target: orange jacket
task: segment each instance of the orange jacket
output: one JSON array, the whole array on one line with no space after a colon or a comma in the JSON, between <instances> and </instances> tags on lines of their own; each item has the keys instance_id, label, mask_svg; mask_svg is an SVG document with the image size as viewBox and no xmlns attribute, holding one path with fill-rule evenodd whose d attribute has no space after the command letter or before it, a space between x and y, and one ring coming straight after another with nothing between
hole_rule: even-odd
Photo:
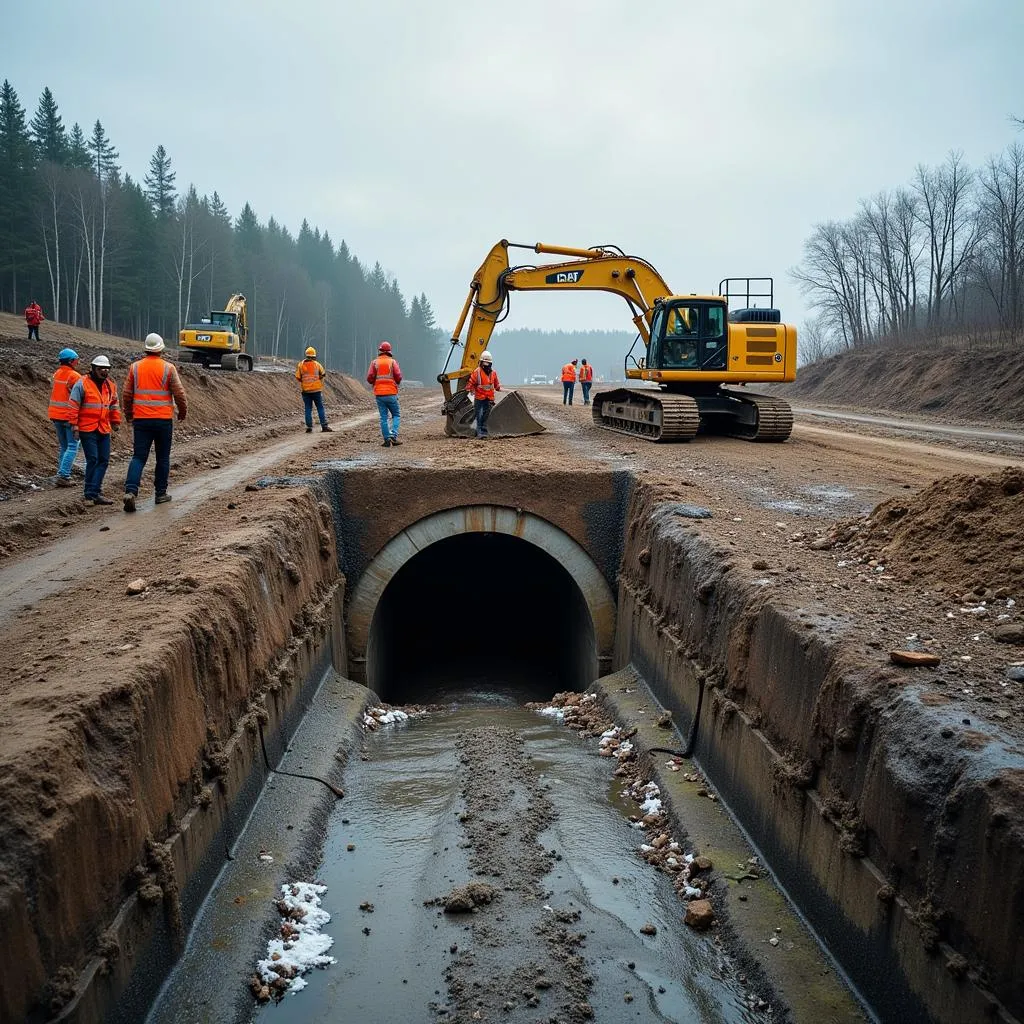
<instances>
[{"instance_id":1,"label":"orange jacket","mask_svg":"<svg viewBox=\"0 0 1024 1024\"><path fill-rule=\"evenodd\" d=\"M70 366L63 363L54 373L52 379L53 383L48 410L48 418L55 421L69 421L71 418L69 396L72 388L82 375Z\"/></svg>"},{"instance_id":2,"label":"orange jacket","mask_svg":"<svg viewBox=\"0 0 1024 1024\"><path fill-rule=\"evenodd\" d=\"M374 395L394 395L398 393L398 387L402 379L402 375L397 360L387 354L381 354L371 361L367 375L367 381L372 384Z\"/></svg>"},{"instance_id":3,"label":"orange jacket","mask_svg":"<svg viewBox=\"0 0 1024 1024\"><path fill-rule=\"evenodd\" d=\"M495 393L501 390L500 384L496 370L488 374L480 367L476 367L468 379L467 389L475 399L494 401Z\"/></svg>"},{"instance_id":4,"label":"orange jacket","mask_svg":"<svg viewBox=\"0 0 1024 1024\"><path fill-rule=\"evenodd\" d=\"M580 366L579 371L579 382L591 382L593 378L593 367L589 364Z\"/></svg>"},{"instance_id":5,"label":"orange jacket","mask_svg":"<svg viewBox=\"0 0 1024 1024\"><path fill-rule=\"evenodd\" d=\"M126 417L130 420L158 419L163 420L173 419L176 404L180 421L185 419L187 408L184 390L174 365L155 355L148 355L131 365L124 389L123 402Z\"/></svg>"},{"instance_id":6,"label":"orange jacket","mask_svg":"<svg viewBox=\"0 0 1024 1024\"><path fill-rule=\"evenodd\" d=\"M121 424L121 414L118 402L116 381L108 379L97 385L91 374L85 374L73 387L70 394L71 408L70 424L82 433L98 431L103 434L111 434L111 425Z\"/></svg>"},{"instance_id":7,"label":"orange jacket","mask_svg":"<svg viewBox=\"0 0 1024 1024\"><path fill-rule=\"evenodd\" d=\"M326 371L322 364L312 358L308 358L299 363L294 376L300 383L302 393L309 393L323 391L323 380L326 375Z\"/></svg>"},{"instance_id":8,"label":"orange jacket","mask_svg":"<svg viewBox=\"0 0 1024 1024\"><path fill-rule=\"evenodd\" d=\"M571 362L564 365L561 372L561 380L564 382L576 382L576 367Z\"/></svg>"},{"instance_id":9,"label":"orange jacket","mask_svg":"<svg viewBox=\"0 0 1024 1024\"><path fill-rule=\"evenodd\" d=\"M36 303L31 303L25 310L24 314L26 322L29 326L37 326L46 319L40 306Z\"/></svg>"}]
</instances>

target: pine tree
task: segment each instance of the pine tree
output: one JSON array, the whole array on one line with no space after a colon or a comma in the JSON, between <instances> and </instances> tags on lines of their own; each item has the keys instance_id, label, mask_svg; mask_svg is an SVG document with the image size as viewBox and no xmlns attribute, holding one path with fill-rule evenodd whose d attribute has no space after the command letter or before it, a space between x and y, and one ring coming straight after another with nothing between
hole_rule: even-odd
<instances>
[{"instance_id":1,"label":"pine tree","mask_svg":"<svg viewBox=\"0 0 1024 1024\"><path fill-rule=\"evenodd\" d=\"M91 157L89 153L87 141L81 126L76 122L71 129L68 141L68 165L73 168L81 170L88 170L92 167Z\"/></svg>"},{"instance_id":2,"label":"pine tree","mask_svg":"<svg viewBox=\"0 0 1024 1024\"><path fill-rule=\"evenodd\" d=\"M97 119L94 125L92 134L87 145L92 157L91 166L96 175L98 181L102 183L110 177L118 174L120 169L116 162L119 155L108 138L101 122Z\"/></svg>"},{"instance_id":3,"label":"pine tree","mask_svg":"<svg viewBox=\"0 0 1024 1024\"><path fill-rule=\"evenodd\" d=\"M68 161L69 151L67 136L55 99L50 89L46 87L42 93L36 113L31 122L30 126L39 159L62 165Z\"/></svg>"},{"instance_id":4,"label":"pine tree","mask_svg":"<svg viewBox=\"0 0 1024 1024\"><path fill-rule=\"evenodd\" d=\"M176 197L174 187L176 173L171 168L171 159L161 143L157 148L150 161L150 173L145 177L146 195L158 219L167 220L174 211Z\"/></svg>"},{"instance_id":5,"label":"pine tree","mask_svg":"<svg viewBox=\"0 0 1024 1024\"><path fill-rule=\"evenodd\" d=\"M36 193L35 154L27 124L25 111L14 89L6 79L0 91L0 273L8 276L10 286L8 302L3 301L6 294L0 289L0 305L18 308L21 300L30 296L18 294L21 287L30 290L33 286L31 270L38 269L40 286L43 281L43 270L32 267L33 256L37 256L32 213Z\"/></svg>"}]
</instances>

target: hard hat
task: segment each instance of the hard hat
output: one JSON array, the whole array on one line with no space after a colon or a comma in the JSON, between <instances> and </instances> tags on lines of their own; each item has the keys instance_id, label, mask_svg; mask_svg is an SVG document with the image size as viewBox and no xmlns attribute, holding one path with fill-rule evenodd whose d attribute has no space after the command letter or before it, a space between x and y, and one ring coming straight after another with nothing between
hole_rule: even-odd
<instances>
[{"instance_id":1,"label":"hard hat","mask_svg":"<svg viewBox=\"0 0 1024 1024\"><path fill-rule=\"evenodd\" d=\"M492 357L490 351L484 351L480 357L480 362L483 363L485 362L488 363L492 362Z\"/></svg>"},{"instance_id":2,"label":"hard hat","mask_svg":"<svg viewBox=\"0 0 1024 1024\"><path fill-rule=\"evenodd\" d=\"M393 350L391 344L387 341L382 341L379 346L378 351L384 353L389 353Z\"/></svg>"},{"instance_id":3,"label":"hard hat","mask_svg":"<svg viewBox=\"0 0 1024 1024\"><path fill-rule=\"evenodd\" d=\"M571 362L573 364L577 364L578 361L579 360L574 358Z\"/></svg>"},{"instance_id":4,"label":"hard hat","mask_svg":"<svg viewBox=\"0 0 1024 1024\"><path fill-rule=\"evenodd\" d=\"M107 356L102 354L95 356L91 362L91 366L97 367L110 368L111 364Z\"/></svg>"},{"instance_id":5,"label":"hard hat","mask_svg":"<svg viewBox=\"0 0 1024 1024\"><path fill-rule=\"evenodd\" d=\"M144 346L146 352L157 353L164 351L165 345L163 338L158 333L149 333L145 339Z\"/></svg>"},{"instance_id":6,"label":"hard hat","mask_svg":"<svg viewBox=\"0 0 1024 1024\"><path fill-rule=\"evenodd\" d=\"M304 354L307 357L312 358L316 357L316 349L312 347L306 347Z\"/></svg>"},{"instance_id":7,"label":"hard hat","mask_svg":"<svg viewBox=\"0 0 1024 1024\"><path fill-rule=\"evenodd\" d=\"M71 361L80 359L77 352L70 348L64 348L59 353L58 357L59 361Z\"/></svg>"}]
</instances>

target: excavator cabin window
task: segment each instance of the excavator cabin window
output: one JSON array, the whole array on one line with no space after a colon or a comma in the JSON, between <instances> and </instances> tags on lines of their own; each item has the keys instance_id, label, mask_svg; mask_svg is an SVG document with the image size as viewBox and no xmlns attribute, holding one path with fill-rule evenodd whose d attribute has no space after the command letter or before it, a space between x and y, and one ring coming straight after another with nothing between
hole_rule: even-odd
<instances>
[{"instance_id":1,"label":"excavator cabin window","mask_svg":"<svg viewBox=\"0 0 1024 1024\"><path fill-rule=\"evenodd\" d=\"M724 367L726 355L725 334L725 311L723 306L699 302L688 303L663 304L656 310L653 321L647 363L649 367L663 369L719 369Z\"/></svg>"}]
</instances>

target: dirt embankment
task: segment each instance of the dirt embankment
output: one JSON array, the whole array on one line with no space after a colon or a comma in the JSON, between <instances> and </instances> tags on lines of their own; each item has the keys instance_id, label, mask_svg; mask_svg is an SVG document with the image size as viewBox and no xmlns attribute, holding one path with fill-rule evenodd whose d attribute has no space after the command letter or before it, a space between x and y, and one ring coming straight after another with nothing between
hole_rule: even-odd
<instances>
[{"instance_id":1,"label":"dirt embankment","mask_svg":"<svg viewBox=\"0 0 1024 1024\"><path fill-rule=\"evenodd\" d=\"M930 415L981 423L1019 424L1024 421L1024 351L1018 348L968 350L952 347L909 348L882 346L846 352L799 369L795 383L777 386L775 393L792 401L894 412L900 414Z\"/></svg>"}]
</instances>

